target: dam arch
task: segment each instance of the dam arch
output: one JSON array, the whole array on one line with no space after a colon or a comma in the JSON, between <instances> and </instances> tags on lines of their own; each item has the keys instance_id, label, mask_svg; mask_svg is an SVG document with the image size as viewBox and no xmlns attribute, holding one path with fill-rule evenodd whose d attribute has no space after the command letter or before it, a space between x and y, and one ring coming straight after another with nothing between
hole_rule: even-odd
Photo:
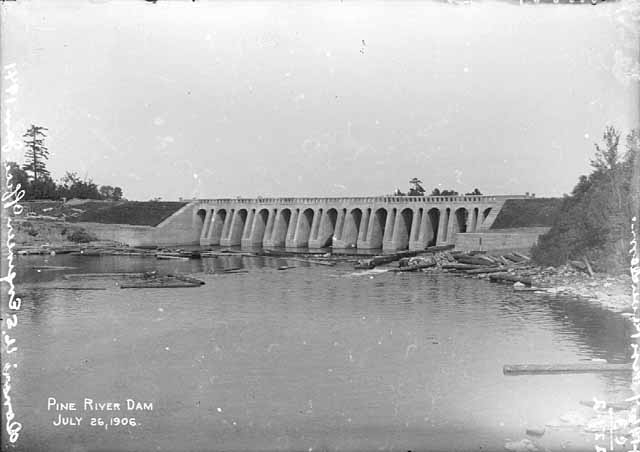
<instances>
[{"instance_id":1,"label":"dam arch","mask_svg":"<svg viewBox=\"0 0 640 452\"><path fill-rule=\"evenodd\" d=\"M185 238L185 244L198 243L205 245L288 246L317 248L321 247L377 249L393 250L406 249L418 250L429 246L455 243L457 234L483 231L490 228L507 199L521 199L527 196L502 196L474 195L470 196L389 196L346 198L239 198L196 200L183 206L154 229L153 234L158 243L180 243L180 234Z\"/></svg>"}]
</instances>

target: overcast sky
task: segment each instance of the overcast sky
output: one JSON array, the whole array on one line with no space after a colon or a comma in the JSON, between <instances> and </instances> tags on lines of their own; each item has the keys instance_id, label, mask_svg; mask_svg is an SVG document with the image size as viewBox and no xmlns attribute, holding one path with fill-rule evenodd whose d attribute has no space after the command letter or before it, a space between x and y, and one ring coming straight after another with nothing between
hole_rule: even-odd
<instances>
[{"instance_id":1,"label":"overcast sky","mask_svg":"<svg viewBox=\"0 0 640 452\"><path fill-rule=\"evenodd\" d=\"M420 177L429 190L436 186L465 192L477 187L484 193L559 195L570 191L579 175L589 171L589 161L606 125L612 124L626 133L638 122L638 82L623 74L639 50L623 10L630 2L589 5L524 5L485 1L462 5L431 2L341 2L267 3L164 1L24 1L3 3L2 64L17 63L19 89L16 103L11 105L13 130L22 133L31 123L48 127L49 167L56 180L70 169L99 183L121 186L129 199L247 196L344 196L385 194L399 187L406 191L410 177ZM22 156L14 153L2 157L22 161Z\"/></svg>"}]
</instances>

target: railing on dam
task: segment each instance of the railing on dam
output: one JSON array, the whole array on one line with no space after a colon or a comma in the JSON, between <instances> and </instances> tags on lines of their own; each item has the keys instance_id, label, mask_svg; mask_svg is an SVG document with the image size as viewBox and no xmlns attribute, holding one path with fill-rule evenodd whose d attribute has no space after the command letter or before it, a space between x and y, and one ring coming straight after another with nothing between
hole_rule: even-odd
<instances>
[{"instance_id":1,"label":"railing on dam","mask_svg":"<svg viewBox=\"0 0 640 452\"><path fill-rule=\"evenodd\" d=\"M388 196L366 197L281 197L233 198L201 199L193 200L202 203L214 203L219 204L223 203L246 204L308 204L347 203L401 203L405 204L418 203L450 203L473 202L491 202L502 201L508 199L523 199L529 197L526 195L465 195L463 196Z\"/></svg>"}]
</instances>

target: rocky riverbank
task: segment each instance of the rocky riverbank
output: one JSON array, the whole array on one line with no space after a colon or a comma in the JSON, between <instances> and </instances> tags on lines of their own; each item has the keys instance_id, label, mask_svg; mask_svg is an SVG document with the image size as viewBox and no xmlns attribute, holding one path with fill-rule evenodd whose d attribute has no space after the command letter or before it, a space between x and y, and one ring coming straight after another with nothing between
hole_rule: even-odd
<instances>
[{"instance_id":1,"label":"rocky riverbank","mask_svg":"<svg viewBox=\"0 0 640 452\"><path fill-rule=\"evenodd\" d=\"M632 282L630 274L611 275L600 273L590 273L588 268L577 263L555 267L543 267L535 265L528 256L519 253L503 255L467 254L451 251L444 251L428 255L409 258L404 262L400 260L399 265L419 266L431 263L428 267L419 269L424 272L448 272L471 278L484 279L489 281L510 284L516 290L533 292L539 294L550 294L583 299L601 306L609 310L627 315L631 312L631 304Z\"/></svg>"}]
</instances>

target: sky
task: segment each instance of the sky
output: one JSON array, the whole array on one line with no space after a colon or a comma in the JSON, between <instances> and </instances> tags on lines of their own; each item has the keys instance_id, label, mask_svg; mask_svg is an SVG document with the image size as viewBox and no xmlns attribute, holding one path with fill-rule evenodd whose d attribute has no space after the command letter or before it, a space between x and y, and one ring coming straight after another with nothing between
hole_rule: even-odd
<instances>
[{"instance_id":1,"label":"sky","mask_svg":"<svg viewBox=\"0 0 640 452\"><path fill-rule=\"evenodd\" d=\"M2 136L6 145L8 133L20 135L32 124L48 127L49 168L56 180L71 170L100 184L121 186L127 199L295 196L374 196L407 189L409 178L419 177L428 191L435 187L466 192L479 188L484 194L525 194L557 196L570 192L580 174L589 173L589 162L607 124L626 133L638 124L638 24L628 12L632 1L600 3L596 6L473 1L458 5L441 2L308 1L298 2L157 1L26 0L2 3L2 65L15 64L17 92L10 105L4 87ZM23 149L17 146L5 148L3 159L23 161Z\"/></svg>"}]
</instances>

